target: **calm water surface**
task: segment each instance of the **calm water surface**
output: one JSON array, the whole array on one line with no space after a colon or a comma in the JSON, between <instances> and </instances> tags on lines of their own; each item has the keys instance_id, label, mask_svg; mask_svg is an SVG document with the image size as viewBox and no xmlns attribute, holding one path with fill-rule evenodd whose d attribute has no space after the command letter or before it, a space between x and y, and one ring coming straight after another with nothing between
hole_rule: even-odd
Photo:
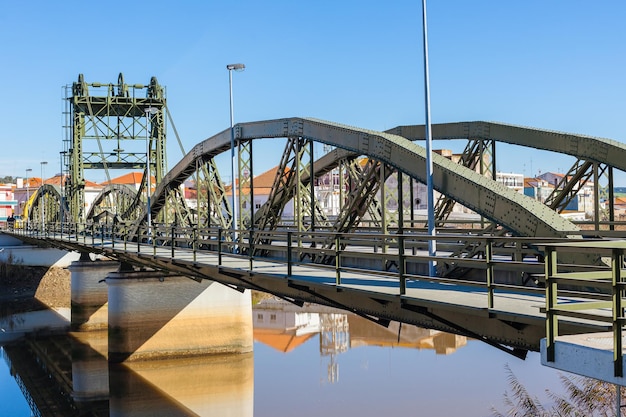
<instances>
[{"instance_id":1,"label":"calm water surface","mask_svg":"<svg viewBox=\"0 0 626 417\"><path fill-rule=\"evenodd\" d=\"M558 371L541 366L538 353L532 353L523 361L478 341L397 323L385 328L357 316L310 304L304 310L271 298L253 309L255 345L253 354L169 361L140 362L127 365L109 365L104 356L106 352L106 333L80 335L78 339L70 335L54 336L4 345L0 362L0 416L32 416L26 397L36 398L47 407L41 407L41 415L154 416L233 416L250 417L311 416L490 416L492 406L504 412L503 395L508 390L506 364L531 393L548 405L545 389L563 393Z\"/></svg>"}]
</instances>

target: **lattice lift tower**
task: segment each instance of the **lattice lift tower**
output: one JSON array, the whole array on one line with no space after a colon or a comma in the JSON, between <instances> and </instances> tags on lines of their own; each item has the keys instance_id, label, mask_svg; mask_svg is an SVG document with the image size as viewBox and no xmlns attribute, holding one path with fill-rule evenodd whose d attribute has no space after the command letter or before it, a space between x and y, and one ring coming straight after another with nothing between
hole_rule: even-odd
<instances>
[{"instance_id":1,"label":"lattice lift tower","mask_svg":"<svg viewBox=\"0 0 626 417\"><path fill-rule=\"evenodd\" d=\"M66 86L65 133L61 165L65 168L64 198L68 201L69 213L67 220L82 223L85 219L85 171L90 170L103 170L110 182L109 170L144 170L142 185L136 196L136 204L141 199L148 184L148 173L159 183L166 172L166 131L164 111L167 111L165 89L158 84L156 77L151 78L149 85L136 84L130 85L125 83L121 72L117 84L86 83L82 73L78 77L78 81Z\"/></svg>"}]
</instances>

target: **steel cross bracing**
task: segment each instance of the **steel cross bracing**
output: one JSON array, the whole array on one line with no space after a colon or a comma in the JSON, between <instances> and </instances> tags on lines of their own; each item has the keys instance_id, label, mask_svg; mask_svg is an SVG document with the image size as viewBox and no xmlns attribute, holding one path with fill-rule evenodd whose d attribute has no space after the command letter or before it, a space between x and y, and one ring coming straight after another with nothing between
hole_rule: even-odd
<instances>
[{"instance_id":1,"label":"steel cross bracing","mask_svg":"<svg viewBox=\"0 0 626 417\"><path fill-rule=\"evenodd\" d=\"M293 203L299 206L293 226L305 231L310 225L340 231L350 231L362 226L367 218L354 212L356 202L342 186L342 208L334 223L321 216L310 216L318 211L309 208L320 206L310 191L317 177L332 169L348 171L346 164L339 161L355 160L361 156L385 167L385 178L396 174L398 183L396 209L399 201L405 201L404 188L399 185L408 181L424 182L425 153L423 149L410 141L391 134L360 129L317 120L293 118L238 124L235 128L238 149L257 139L289 138L270 198L262 208L253 211L255 231L274 230L284 225L281 213L287 203L295 198ZM435 189L479 214L513 235L528 236L559 236L576 235L578 228L538 202L516 193L473 170L459 165L439 155L434 155L435 169ZM154 218L163 210L171 214L173 209L165 209L167 200L174 201L167 195L190 177L215 156L228 150L230 140L229 131L224 131L200 143L178 163L158 185L154 195L152 213ZM485 142L478 146L488 149L496 138L484 138L499 130L491 126L487 129L476 129L469 123L461 135L453 132L449 137L471 137ZM216 225L228 228L230 215L224 193L219 191L206 198L207 205L215 213L226 214L225 221L217 221ZM302 152L314 142L320 142L333 147L333 151L316 161ZM247 160L252 160L252 146L249 151L240 151L240 173L249 169L250 178L254 176L251 163L247 165ZM370 210L370 217L376 218L376 205L385 200L369 195L370 203L365 205L366 210ZM370 186L381 188L382 181L378 171L378 178L373 178ZM484 156L475 156L468 159L486 163ZM349 174L341 174L341 182L349 183ZM405 218L397 219L399 229L403 229ZM193 219L179 212L177 218ZM361 188L368 183L361 180L356 185ZM145 221L145 213L138 220L139 224ZM384 215L382 204L380 208L381 220ZM436 125L435 133L439 132L440 126ZM404 209L397 212L404 215Z\"/></svg>"},{"instance_id":2,"label":"steel cross bracing","mask_svg":"<svg viewBox=\"0 0 626 417\"><path fill-rule=\"evenodd\" d=\"M622 171L626 171L626 145L620 141L583 135L560 132L493 122L477 121L473 122L465 122L436 124L432 126L432 139L467 139L472 138L488 140L554 152L565 155L570 155L580 160L582 164L588 162L609 167L599 170L604 173L608 172L609 184L605 187L598 187L601 173L594 173L594 184L597 190L594 203L597 209L595 213L603 214L603 210L599 206L599 200L604 198L611 206L613 199L612 169L616 168ZM412 140L425 140L424 125L400 126L386 131ZM614 221L613 207L609 207L604 215L610 222ZM596 228L599 227L599 216L596 216Z\"/></svg>"},{"instance_id":3,"label":"steel cross bracing","mask_svg":"<svg viewBox=\"0 0 626 417\"><path fill-rule=\"evenodd\" d=\"M222 181L214 159L210 158L206 163L202 163L196 172L197 178L197 195L199 212L198 225L209 227L216 226L225 229L231 228L232 222L232 212L225 186Z\"/></svg>"},{"instance_id":4,"label":"steel cross bracing","mask_svg":"<svg viewBox=\"0 0 626 417\"><path fill-rule=\"evenodd\" d=\"M42 221L46 224L59 224L68 221L67 214L69 210L67 205L67 201L62 197L61 187L56 185L44 184L31 197L29 201L28 216L26 220L28 227L35 229L42 230Z\"/></svg>"},{"instance_id":5,"label":"steel cross bracing","mask_svg":"<svg viewBox=\"0 0 626 417\"><path fill-rule=\"evenodd\" d=\"M252 140L240 141L238 147L238 173L239 183L237 189L238 193L237 200L239 204L238 211L239 216L238 223L242 229L248 229L252 227L252 221L254 213L254 194L252 154Z\"/></svg>"},{"instance_id":6,"label":"steel cross bracing","mask_svg":"<svg viewBox=\"0 0 626 417\"><path fill-rule=\"evenodd\" d=\"M296 191L297 155L301 148L296 152L297 144L303 136L291 136L289 129L306 130L311 140L330 143L338 148L342 148L346 157L351 152L357 156L361 154L392 167L417 181L424 181L422 169L425 162L424 149L407 140L392 135L306 119L281 119L283 120L239 124L239 141L270 137L291 137L283 156L268 203L255 213L254 225L258 230L275 229L281 219L281 211L286 203ZM506 227L514 233L520 235L552 234L565 235L576 231L576 227L553 211L538 202L521 195L479 174L438 155L434 155L436 167L435 184L436 188L467 207ZM198 145L196 150L185 157L167 174L175 187L183 183L195 170L196 158L216 155L227 150L229 141L228 132L222 132ZM154 194L154 212L162 205L164 184L159 184ZM301 176L301 182L311 181L304 172ZM310 218L310 210L299 214ZM315 171L320 163L316 162ZM327 169L322 165L319 170ZM309 195L307 191L300 195ZM369 142L377 142L374 146Z\"/></svg>"},{"instance_id":7,"label":"steel cross bracing","mask_svg":"<svg viewBox=\"0 0 626 417\"><path fill-rule=\"evenodd\" d=\"M85 221L85 170L103 170L110 181L109 169L145 169L149 159L151 172L158 183L166 172L165 121L166 100L163 87L159 85L155 77L151 78L149 85L145 86L140 84L128 85L120 72L117 84L87 83L81 73L68 91L66 101L70 103L71 122L66 128L71 130L65 145L69 167L65 187L69 202L71 218L75 221ZM94 95L101 88L107 89L103 95ZM150 114L145 111L149 108L157 109L155 114ZM148 183L147 174L144 174L144 182ZM122 146L129 147L131 150L124 150ZM96 148L89 145L96 142ZM143 98L137 93L143 93Z\"/></svg>"},{"instance_id":8,"label":"steel cross bracing","mask_svg":"<svg viewBox=\"0 0 626 417\"><path fill-rule=\"evenodd\" d=\"M257 220L271 219L276 226L283 220L266 207L281 209L288 200L287 194L304 199L311 197L310 188L301 187L308 184L311 188L316 176L342 165L341 161L353 161L362 156L372 164L372 187L381 187L388 174L380 175L381 169L399 172L398 184L402 184L407 176L415 181L424 181L425 152L423 148L405 138L391 134L350 127L312 119L291 118L239 124L236 129L238 146L244 141L269 138L287 138L288 145L284 153L273 192L282 191L286 193L255 213L255 225ZM480 214L512 235L562 238L580 235L578 228L541 203L517 193L473 170L455 163L439 155L433 155L435 189ZM178 200L181 196L171 193L215 156L229 150L230 130L226 130L198 144L157 185L151 212L156 215L162 214L163 219L173 222L173 213L188 222L192 217L185 217L171 208L174 200ZM333 291L313 294L315 290L287 280L285 290L286 295L306 300L306 293L313 299L338 303L342 302ZM302 230L293 230L306 236L314 235L325 236L319 220L312 221L311 213L297 209L294 224L302 225ZM218 268L219 277L206 272L206 276L227 281L235 275L249 286L259 285L256 273L247 275L234 271L229 275ZM336 149L316 162L303 151L310 150L312 142L325 143ZM404 247L406 236L391 237L384 235L377 248L387 244L404 256L409 256ZM185 269L176 265L171 255L149 265L155 267L170 268L175 272L193 274L193 268ZM383 296L368 301L368 306L363 310L381 312L389 301ZM321 254L317 247L301 245L304 237L300 236L296 249L300 255L304 253ZM249 238L239 243L241 248L249 250L250 262L255 255L255 240ZM165 234L153 240L150 250L154 253L159 250L157 243L163 244L167 239L167 224ZM401 280L404 272L402 259L398 258L395 266ZM278 229L268 222L268 226L254 230L255 234ZM145 228L146 214L145 210L137 222L137 229ZM222 239L205 239L210 247L222 245ZM128 259L143 263L142 257L127 253ZM616 153L624 152L624 145L611 144ZM596 262L592 253L582 263L588 265ZM139 237L140 233L123 232L125 238ZM398 187L398 202L404 201L402 194L403 187ZM464 134L470 133L468 137L481 137L470 128ZM344 208L344 219L353 210ZM487 257L487 267L491 267L491 253ZM340 241L336 249L345 248L344 242ZM411 306L424 314L429 313L419 307ZM361 179L357 186L365 186L367 181ZM452 246L463 244L457 237ZM354 220L355 229L359 227L361 222ZM454 260L462 264L464 258L460 257ZM490 128L488 134L492 135L496 128ZM575 137L570 141L588 140ZM183 209L183 205L175 205L176 209ZM494 138L481 138L485 140L497 140ZM381 254L390 258L391 253ZM475 244L475 248L481 248L480 244ZM389 271L385 267L380 273ZM172 262L167 267L164 262ZM172 244L172 253L176 245ZM472 323L466 323L472 329Z\"/></svg>"},{"instance_id":9,"label":"steel cross bracing","mask_svg":"<svg viewBox=\"0 0 626 417\"><path fill-rule=\"evenodd\" d=\"M105 222L120 221L120 219L134 218L138 218L138 213L131 214L129 211L136 211L141 207L136 200L139 193L131 185L123 184L108 184L98 195L91 205L86 217L87 219L91 219L95 222Z\"/></svg>"},{"instance_id":10,"label":"steel cross bracing","mask_svg":"<svg viewBox=\"0 0 626 417\"><path fill-rule=\"evenodd\" d=\"M495 179L495 169L493 164L495 152L495 141L491 140L485 140L474 138L469 138L468 142L460 158L459 163L468 168L490 178ZM442 227L452 212L455 201L442 193L439 197L435 205L435 218L437 222L437 227Z\"/></svg>"},{"instance_id":11,"label":"steel cross bracing","mask_svg":"<svg viewBox=\"0 0 626 417\"><path fill-rule=\"evenodd\" d=\"M282 156L268 200L255 214L254 225L256 230L275 230L283 221L282 217L286 204L293 199L294 209L293 225L297 231L315 230L315 224L328 225L328 221L319 207L318 203L313 194L313 182L311 177L312 153L312 141L297 137L289 137Z\"/></svg>"}]
</instances>

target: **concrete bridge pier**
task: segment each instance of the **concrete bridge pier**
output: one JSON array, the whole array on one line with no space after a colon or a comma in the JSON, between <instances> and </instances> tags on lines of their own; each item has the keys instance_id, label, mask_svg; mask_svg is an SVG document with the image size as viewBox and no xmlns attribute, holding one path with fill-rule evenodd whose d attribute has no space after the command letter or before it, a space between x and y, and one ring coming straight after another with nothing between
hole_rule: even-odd
<instances>
[{"instance_id":1,"label":"concrete bridge pier","mask_svg":"<svg viewBox=\"0 0 626 417\"><path fill-rule=\"evenodd\" d=\"M72 262L68 268L71 274L71 331L80 331L106 330L108 321L108 289L104 281L109 273L118 270L119 262L102 260L92 261L87 254L81 254L81 258L77 261Z\"/></svg>"},{"instance_id":2,"label":"concrete bridge pier","mask_svg":"<svg viewBox=\"0 0 626 417\"><path fill-rule=\"evenodd\" d=\"M188 357L219 353L243 353L252 351L253 341L251 294L249 290L241 293L212 281L204 280L198 282L184 276L170 276L157 271L128 271L110 273L107 277L109 307L108 314L109 343L108 352L109 362Z\"/></svg>"}]
</instances>

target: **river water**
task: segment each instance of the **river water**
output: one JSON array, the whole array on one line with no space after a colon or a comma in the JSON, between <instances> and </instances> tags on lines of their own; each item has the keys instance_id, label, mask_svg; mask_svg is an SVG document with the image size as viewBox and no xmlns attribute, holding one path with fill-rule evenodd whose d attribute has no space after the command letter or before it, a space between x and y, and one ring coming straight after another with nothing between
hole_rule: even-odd
<instances>
[{"instance_id":1,"label":"river water","mask_svg":"<svg viewBox=\"0 0 626 417\"><path fill-rule=\"evenodd\" d=\"M124 365L109 365L106 359L106 332L29 337L19 342L5 343L0 361L0 416L37 416L29 407L27 397L39 404L40 415L147 416L222 416L261 417L300 416L490 416L492 407L505 412L504 393L509 390L507 366L532 395L549 405L546 388L560 395L564 390L559 379L559 372L541 365L538 353L530 353L524 361L476 340L396 323L386 328L358 316L316 305L305 305L302 309L270 297L253 307L254 337L254 352L248 355L223 355L183 360L140 362ZM29 321L25 315L12 317L15 326ZM55 321L64 315L52 313Z\"/></svg>"}]
</instances>

